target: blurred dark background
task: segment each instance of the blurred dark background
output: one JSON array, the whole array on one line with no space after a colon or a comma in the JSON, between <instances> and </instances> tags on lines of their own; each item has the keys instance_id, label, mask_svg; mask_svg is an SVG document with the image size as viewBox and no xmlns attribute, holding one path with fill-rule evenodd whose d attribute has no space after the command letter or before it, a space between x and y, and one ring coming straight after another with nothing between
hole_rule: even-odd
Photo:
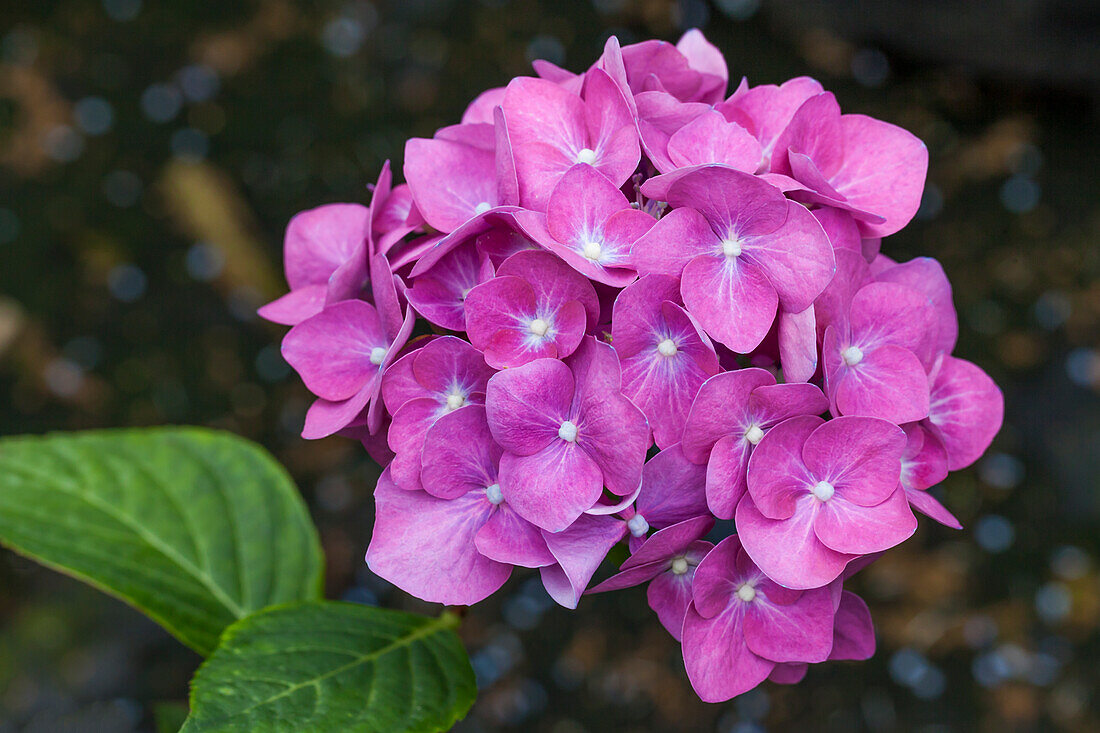
<instances>
[{"instance_id":1,"label":"blurred dark background","mask_svg":"<svg viewBox=\"0 0 1100 733\"><path fill-rule=\"evenodd\" d=\"M337 438L311 443L297 437L308 395L278 354L281 331L255 318L255 306L281 293L281 230L296 211L330 201L364 201L383 159L400 160L404 139L454 122L476 92L528 71L538 56L580 71L597 57L609 32L625 43L699 27L726 53L733 76L761 84L810 73L836 92L842 106L905 126L928 142L932 171L917 220L883 246L895 259L927 254L940 258L953 282L962 328L958 353L987 369L1007 392L1006 426L985 458L945 484L944 495L967 529L957 533L923 522L917 537L864 572L856 585L875 613L880 651L869 663L820 665L796 688L766 685L726 705L705 705L693 697L675 645L647 609L642 589L585 599L575 614L552 605L533 573L518 573L501 594L471 610L462 631L479 676L481 696L460 731L738 731L780 730L959 731L1100 730L1100 131L1100 3L1072 0L830 2L826 0L480 0L229 0L203 4L185 0L0 0L0 433L168 423L212 424L258 440L272 450L298 480L324 537L330 597L426 610L368 573L361 560L372 523L370 493L378 471L356 442ZM198 658L125 605L4 551L0 552L0 731L149 731L161 701L183 701Z\"/></svg>"}]
</instances>

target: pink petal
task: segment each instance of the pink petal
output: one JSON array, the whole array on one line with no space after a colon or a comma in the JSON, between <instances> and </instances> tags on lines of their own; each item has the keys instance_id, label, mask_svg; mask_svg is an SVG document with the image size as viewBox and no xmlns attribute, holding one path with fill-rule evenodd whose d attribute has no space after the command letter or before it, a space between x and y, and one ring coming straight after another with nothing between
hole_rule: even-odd
<instances>
[{"instance_id":1,"label":"pink petal","mask_svg":"<svg viewBox=\"0 0 1100 733\"><path fill-rule=\"evenodd\" d=\"M653 563L664 562L684 553L695 542L699 540L710 531L714 524L713 518L705 516L697 516L658 530L646 538L640 548L631 555L620 568L625 570Z\"/></svg>"},{"instance_id":2,"label":"pink petal","mask_svg":"<svg viewBox=\"0 0 1100 733\"><path fill-rule=\"evenodd\" d=\"M930 374L931 386L931 400L928 421L932 431L942 442L947 451L950 470L958 470L970 465L985 452L1002 425L1004 409L1003 393L986 373L968 361L945 355Z\"/></svg>"},{"instance_id":3,"label":"pink petal","mask_svg":"<svg viewBox=\"0 0 1100 733\"><path fill-rule=\"evenodd\" d=\"M814 530L819 540L831 549L848 554L866 554L883 551L899 544L909 538L916 531L917 521L910 508L903 489L898 485L886 500L875 506L862 506L846 499L838 493L831 499L822 503L814 523Z\"/></svg>"},{"instance_id":4,"label":"pink petal","mask_svg":"<svg viewBox=\"0 0 1100 733\"><path fill-rule=\"evenodd\" d=\"M557 562L550 552L541 531L534 525L523 519L506 503L501 503L489 519L475 535L475 544L478 551L487 558L512 565L531 568L548 566Z\"/></svg>"},{"instance_id":5,"label":"pink petal","mask_svg":"<svg viewBox=\"0 0 1100 733\"><path fill-rule=\"evenodd\" d=\"M576 443L568 442L555 437L547 446L532 455L505 453L500 462L500 483L505 499L523 518L549 532L560 532L572 524L600 498L604 481L600 466Z\"/></svg>"},{"instance_id":6,"label":"pink petal","mask_svg":"<svg viewBox=\"0 0 1100 733\"><path fill-rule=\"evenodd\" d=\"M639 272L679 276L688 262L699 255L708 254L719 247L719 241L702 214L691 208L678 208L669 212L654 224L650 230L634 242L632 250L632 262Z\"/></svg>"},{"instance_id":7,"label":"pink petal","mask_svg":"<svg viewBox=\"0 0 1100 733\"><path fill-rule=\"evenodd\" d=\"M678 642L681 638L682 628L687 611L692 599L691 587L694 568L689 564L687 571L680 575L669 572L663 572L652 580L647 588L647 600L650 607L657 615L660 622Z\"/></svg>"},{"instance_id":8,"label":"pink petal","mask_svg":"<svg viewBox=\"0 0 1100 733\"><path fill-rule=\"evenodd\" d=\"M837 495L850 502L868 507L879 504L892 494L899 481L901 468L901 460L906 444L906 434L896 425L885 420L868 417L840 417L824 423L806 438L801 452L803 461L816 481L828 481L833 485Z\"/></svg>"},{"instance_id":9,"label":"pink petal","mask_svg":"<svg viewBox=\"0 0 1100 733\"><path fill-rule=\"evenodd\" d=\"M749 409L749 395L758 387L775 384L775 377L768 371L758 368L746 368L715 375L704 382L694 400L685 427L682 447L685 457L696 463L706 463L711 449L718 439L727 434L740 434L748 427Z\"/></svg>"},{"instance_id":10,"label":"pink petal","mask_svg":"<svg viewBox=\"0 0 1100 733\"><path fill-rule=\"evenodd\" d=\"M735 605L731 605L727 610L712 618L702 618L691 603L686 612L682 634L683 655L687 674L694 690L704 702L723 702L752 689L765 680L775 667L775 663L757 656L746 645L742 630L743 612Z\"/></svg>"},{"instance_id":11,"label":"pink petal","mask_svg":"<svg viewBox=\"0 0 1100 733\"><path fill-rule=\"evenodd\" d=\"M432 227L442 232L451 232L483 210L500 204L493 152L449 140L412 138L406 144L404 172L418 209Z\"/></svg>"},{"instance_id":12,"label":"pink petal","mask_svg":"<svg viewBox=\"0 0 1100 733\"><path fill-rule=\"evenodd\" d=\"M873 656L875 649L875 638L871 614L865 602L858 596L848 591L843 591L834 622L834 632L833 649L829 656L829 660L865 660Z\"/></svg>"},{"instance_id":13,"label":"pink petal","mask_svg":"<svg viewBox=\"0 0 1100 733\"><path fill-rule=\"evenodd\" d=\"M637 513L643 515L650 526L659 529L707 513L707 505L704 487L705 477L705 467L688 461L677 444L661 451L647 462L643 468L642 487L635 506Z\"/></svg>"},{"instance_id":14,"label":"pink petal","mask_svg":"<svg viewBox=\"0 0 1100 733\"><path fill-rule=\"evenodd\" d=\"M475 490L482 490L498 482L497 469L503 450L492 439L486 420L484 406L468 405L454 411L443 414L430 425L423 437L420 464L420 482L425 491L440 499L453 499Z\"/></svg>"},{"instance_id":15,"label":"pink petal","mask_svg":"<svg viewBox=\"0 0 1100 733\"><path fill-rule=\"evenodd\" d=\"M789 382L808 382L817 371L818 359L816 331L816 320L814 306L797 313L792 313L781 308L777 319L779 352L784 378Z\"/></svg>"},{"instance_id":16,"label":"pink petal","mask_svg":"<svg viewBox=\"0 0 1100 733\"><path fill-rule=\"evenodd\" d=\"M941 524L953 529L962 529L962 525L956 517L948 510L927 490L919 490L905 488L905 495L911 507Z\"/></svg>"},{"instance_id":17,"label":"pink petal","mask_svg":"<svg viewBox=\"0 0 1100 733\"><path fill-rule=\"evenodd\" d=\"M841 125L840 109L833 94L828 91L811 97L801 104L776 142L771 161L771 172L790 175L791 171L787 154L787 150L804 155L812 161L827 180L840 168L844 160L844 137Z\"/></svg>"},{"instance_id":18,"label":"pink petal","mask_svg":"<svg viewBox=\"0 0 1100 733\"><path fill-rule=\"evenodd\" d=\"M690 206L702 213L718 237L737 238L762 235L774 232L782 226L788 217L788 202L774 186L750 174L720 165L710 165L679 178L669 189L668 200L673 207Z\"/></svg>"},{"instance_id":19,"label":"pink petal","mask_svg":"<svg viewBox=\"0 0 1100 733\"><path fill-rule=\"evenodd\" d=\"M920 257L907 262L889 267L875 275L875 280L881 282L890 282L906 286L926 295L935 314L936 336L933 342L933 352L942 352L950 354L954 349L958 335L958 318L953 304L951 285L939 262L932 258Z\"/></svg>"},{"instance_id":20,"label":"pink petal","mask_svg":"<svg viewBox=\"0 0 1100 733\"><path fill-rule=\"evenodd\" d=\"M494 438L505 450L522 455L534 455L554 442L560 442L558 434L561 424L569 416L574 389L574 378L568 367L555 359L539 359L525 365L496 373L489 381L486 392L486 404L488 423Z\"/></svg>"},{"instance_id":21,"label":"pink petal","mask_svg":"<svg viewBox=\"0 0 1100 733\"><path fill-rule=\"evenodd\" d=\"M547 229L556 240L564 244L583 247L583 243L602 230L604 223L612 214L629 207L629 202L619 189L605 176L590 165L578 164L569 168L555 187L547 209Z\"/></svg>"},{"instance_id":22,"label":"pink petal","mask_svg":"<svg viewBox=\"0 0 1100 733\"><path fill-rule=\"evenodd\" d=\"M326 289L324 285L306 285L290 292L258 309L257 313L266 320L283 325L293 326L322 311L326 301Z\"/></svg>"},{"instance_id":23,"label":"pink petal","mask_svg":"<svg viewBox=\"0 0 1100 733\"><path fill-rule=\"evenodd\" d=\"M503 102L505 87L496 87L487 90L478 95L466 108L461 120L462 124L479 123L493 123L493 110Z\"/></svg>"},{"instance_id":24,"label":"pink petal","mask_svg":"<svg viewBox=\"0 0 1100 733\"><path fill-rule=\"evenodd\" d=\"M547 252L530 249L514 253L499 268L498 275L520 277L532 287L538 305L554 310L570 301L577 301L584 306L588 326L595 326L599 316L600 304L592 284L557 257Z\"/></svg>"},{"instance_id":25,"label":"pink petal","mask_svg":"<svg viewBox=\"0 0 1100 733\"><path fill-rule=\"evenodd\" d=\"M788 588L801 589L819 588L835 580L855 556L834 551L820 541L814 531L815 513L808 508L796 510L790 518L783 520L769 519L759 512L750 495L746 496L738 506L735 519L739 537L750 557L769 578ZM804 502L818 502L811 495ZM758 447L754 457L760 452Z\"/></svg>"},{"instance_id":26,"label":"pink petal","mask_svg":"<svg viewBox=\"0 0 1100 733\"><path fill-rule=\"evenodd\" d=\"M493 268L487 257L478 252L474 242L467 241L443 257L435 267L413 280L413 284L406 294L410 304L425 318L442 328L460 332L466 328L464 307L466 294L474 287L493 278Z\"/></svg>"},{"instance_id":27,"label":"pink petal","mask_svg":"<svg viewBox=\"0 0 1100 733\"><path fill-rule=\"evenodd\" d=\"M756 348L768 333L775 318L778 306L778 295L764 273L754 265L737 258L702 255L692 260L684 269L681 282L681 290L687 310L696 318L711 337L738 353L747 353Z\"/></svg>"},{"instance_id":28,"label":"pink petal","mask_svg":"<svg viewBox=\"0 0 1100 733\"><path fill-rule=\"evenodd\" d=\"M591 578L612 547L621 540L626 532L625 522L610 517L584 515L565 531L554 533L544 531L544 540L559 564L540 569L543 584L555 601L567 608L576 608L579 599Z\"/></svg>"},{"instance_id":29,"label":"pink petal","mask_svg":"<svg viewBox=\"0 0 1100 733\"><path fill-rule=\"evenodd\" d=\"M584 111L588 135L588 146L595 154L594 167L617 186L621 186L634 172L640 160L640 149L638 135L634 122L633 113L622 92L608 74L601 69L592 69L586 74L584 94L585 98Z\"/></svg>"},{"instance_id":30,"label":"pink petal","mask_svg":"<svg viewBox=\"0 0 1100 733\"><path fill-rule=\"evenodd\" d=\"M710 511L717 517L723 519L732 519L737 505L746 492L746 474L751 447L742 435L727 435L716 441L707 464L706 484L707 502Z\"/></svg>"},{"instance_id":31,"label":"pink petal","mask_svg":"<svg viewBox=\"0 0 1100 733\"><path fill-rule=\"evenodd\" d=\"M287 227L284 243L284 258L287 280L292 291L306 286L325 284L338 267L350 259L362 244L367 225L368 209L360 204L331 204L300 212L293 217Z\"/></svg>"},{"instance_id":32,"label":"pink petal","mask_svg":"<svg viewBox=\"0 0 1100 733\"><path fill-rule=\"evenodd\" d=\"M886 221L880 224L863 224L861 228L867 237L883 237L896 233L912 219L920 205L928 166L928 152L923 142L902 128L867 116L853 114L840 117L840 125L844 139L844 162L831 178L836 188L853 206L885 217Z\"/></svg>"},{"instance_id":33,"label":"pink petal","mask_svg":"<svg viewBox=\"0 0 1100 733\"><path fill-rule=\"evenodd\" d=\"M901 483L907 489L923 491L943 481L948 475L948 456L942 442L919 423L912 423L902 426L907 436L906 449L902 459Z\"/></svg>"},{"instance_id":34,"label":"pink petal","mask_svg":"<svg viewBox=\"0 0 1100 733\"><path fill-rule=\"evenodd\" d=\"M814 432L826 422L815 416L800 416L788 419L768 431L753 451L749 462L747 476L747 487L754 503L754 508L771 519L782 520L790 518L797 509L799 501L803 500L817 481L803 459L805 443Z\"/></svg>"},{"instance_id":35,"label":"pink petal","mask_svg":"<svg viewBox=\"0 0 1100 733\"><path fill-rule=\"evenodd\" d=\"M849 318L852 334L852 341L864 351L882 344L898 346L913 352L924 364L931 364L934 342L938 334L937 320L930 301L922 292L898 284L883 282L876 282L863 286L852 298Z\"/></svg>"},{"instance_id":36,"label":"pink petal","mask_svg":"<svg viewBox=\"0 0 1100 733\"><path fill-rule=\"evenodd\" d=\"M372 362L373 349L387 349L389 344L374 307L364 301L350 300L331 305L316 315L298 324L285 336L282 346L282 354L289 364L298 372L308 389L322 399L340 401L355 395L366 383L379 373L381 363Z\"/></svg>"},{"instance_id":37,"label":"pink petal","mask_svg":"<svg viewBox=\"0 0 1100 733\"><path fill-rule=\"evenodd\" d=\"M828 657L833 644L833 606L828 588L817 588L801 593L796 601L790 604L776 605L769 601L766 591L758 590L757 598L748 605L743 622L745 642L751 651L761 657L777 662L822 662Z\"/></svg>"},{"instance_id":38,"label":"pink petal","mask_svg":"<svg viewBox=\"0 0 1100 733\"><path fill-rule=\"evenodd\" d=\"M738 170L753 174L761 162L761 150L759 142L746 130L738 124L727 121L719 112L709 111L697 117L674 133L668 141L667 149L670 160L678 168L697 165L714 164L726 165Z\"/></svg>"},{"instance_id":39,"label":"pink petal","mask_svg":"<svg viewBox=\"0 0 1100 733\"><path fill-rule=\"evenodd\" d=\"M482 556L475 547L474 537L494 508L484 496L475 492L451 501L439 500L423 492L401 491L384 472L375 490L376 516L374 529L365 559L372 572L425 601L450 605L472 605L498 590L511 574L511 567Z\"/></svg>"},{"instance_id":40,"label":"pink petal","mask_svg":"<svg viewBox=\"0 0 1100 733\"><path fill-rule=\"evenodd\" d=\"M762 145L766 158L770 158L776 141L802 103L823 91L821 84L808 77L797 77L779 85L762 85L737 93L726 103L717 107L727 118L737 121L747 118L752 126L752 130Z\"/></svg>"},{"instance_id":41,"label":"pink petal","mask_svg":"<svg viewBox=\"0 0 1100 733\"><path fill-rule=\"evenodd\" d=\"M823 347L824 368L826 376L826 390L841 415L877 417L898 424L920 420L929 413L927 377L922 381L923 367L919 359L906 349L889 344L864 353L862 360L853 368L845 364L841 355L843 348L837 341L831 326L827 331Z\"/></svg>"},{"instance_id":42,"label":"pink petal","mask_svg":"<svg viewBox=\"0 0 1100 733\"><path fill-rule=\"evenodd\" d=\"M831 281L835 270L835 261L832 248L821 226L810 212L800 204L789 202L786 220L779 228L765 235L743 239L742 244L745 259L752 261L762 269L777 292L785 309L796 312L802 311L809 307Z\"/></svg>"}]
</instances>

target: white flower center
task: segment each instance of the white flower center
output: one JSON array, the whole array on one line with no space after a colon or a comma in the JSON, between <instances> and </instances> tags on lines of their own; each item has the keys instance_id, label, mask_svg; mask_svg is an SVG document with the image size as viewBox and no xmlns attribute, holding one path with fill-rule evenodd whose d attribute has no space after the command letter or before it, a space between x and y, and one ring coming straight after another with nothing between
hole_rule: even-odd
<instances>
[{"instance_id":1,"label":"white flower center","mask_svg":"<svg viewBox=\"0 0 1100 733\"><path fill-rule=\"evenodd\" d=\"M582 253L584 257L593 261L597 261L601 259L603 253L601 244L596 241L588 241L584 243Z\"/></svg>"},{"instance_id":2,"label":"white flower center","mask_svg":"<svg viewBox=\"0 0 1100 733\"><path fill-rule=\"evenodd\" d=\"M372 348L369 357L371 363L377 366L382 364L387 353L387 349L381 346Z\"/></svg>"},{"instance_id":3,"label":"white flower center","mask_svg":"<svg viewBox=\"0 0 1100 733\"><path fill-rule=\"evenodd\" d=\"M745 432L744 437L751 445L758 445L764 436L763 430L758 426L754 424L749 427Z\"/></svg>"},{"instance_id":4,"label":"white flower center","mask_svg":"<svg viewBox=\"0 0 1100 733\"><path fill-rule=\"evenodd\" d=\"M723 253L727 258L734 258L740 256L742 253L742 247L740 241L735 238L727 238L722 240L721 244Z\"/></svg>"},{"instance_id":5,"label":"white flower center","mask_svg":"<svg viewBox=\"0 0 1100 733\"><path fill-rule=\"evenodd\" d=\"M489 202L483 201L476 205L474 212L476 216L484 213L490 210L492 206Z\"/></svg>"},{"instance_id":6,"label":"white flower center","mask_svg":"<svg viewBox=\"0 0 1100 733\"><path fill-rule=\"evenodd\" d=\"M637 538L642 537L647 533L650 527L648 523L641 514L636 514L626 523L633 537Z\"/></svg>"},{"instance_id":7,"label":"white flower center","mask_svg":"<svg viewBox=\"0 0 1100 733\"><path fill-rule=\"evenodd\" d=\"M658 344L657 348L660 354L664 356L669 357L676 355L677 351L678 351L677 346L673 340L669 338L666 338Z\"/></svg>"},{"instance_id":8,"label":"white flower center","mask_svg":"<svg viewBox=\"0 0 1100 733\"><path fill-rule=\"evenodd\" d=\"M835 492L834 486L830 483L826 481L819 481L811 490L812 494L818 499L823 502L830 500L833 496Z\"/></svg>"},{"instance_id":9,"label":"white flower center","mask_svg":"<svg viewBox=\"0 0 1100 733\"><path fill-rule=\"evenodd\" d=\"M454 392L448 394L446 400L447 409L450 411L456 410L465 405L465 396L460 393Z\"/></svg>"},{"instance_id":10,"label":"white flower center","mask_svg":"<svg viewBox=\"0 0 1100 733\"><path fill-rule=\"evenodd\" d=\"M568 420L562 422L561 426L559 427L558 434L561 439L570 442L575 442L578 434L578 427L572 422Z\"/></svg>"},{"instance_id":11,"label":"white flower center","mask_svg":"<svg viewBox=\"0 0 1100 733\"><path fill-rule=\"evenodd\" d=\"M853 345L846 348L841 352L841 356L845 364L851 367L857 365L863 360L864 356L863 351L858 347Z\"/></svg>"},{"instance_id":12,"label":"white flower center","mask_svg":"<svg viewBox=\"0 0 1100 733\"><path fill-rule=\"evenodd\" d=\"M529 323L529 331L534 335L540 337L545 336L549 329L550 325L547 320L540 318L536 318Z\"/></svg>"},{"instance_id":13,"label":"white flower center","mask_svg":"<svg viewBox=\"0 0 1100 733\"><path fill-rule=\"evenodd\" d=\"M737 597L742 601L747 603L754 601L756 594L755 588L750 583L746 583L741 585L736 592Z\"/></svg>"},{"instance_id":14,"label":"white flower center","mask_svg":"<svg viewBox=\"0 0 1100 733\"><path fill-rule=\"evenodd\" d=\"M688 571L689 567L687 559L681 555L672 560L671 565L671 570L674 575L683 575Z\"/></svg>"},{"instance_id":15,"label":"white flower center","mask_svg":"<svg viewBox=\"0 0 1100 733\"><path fill-rule=\"evenodd\" d=\"M597 156L594 150L588 148L584 148L579 151L576 158L576 162L589 165L593 165L596 161Z\"/></svg>"},{"instance_id":16,"label":"white flower center","mask_svg":"<svg viewBox=\"0 0 1100 733\"><path fill-rule=\"evenodd\" d=\"M501 504L504 500L504 498L499 483L494 483L486 488L486 495L488 499L492 504L497 505Z\"/></svg>"}]
</instances>

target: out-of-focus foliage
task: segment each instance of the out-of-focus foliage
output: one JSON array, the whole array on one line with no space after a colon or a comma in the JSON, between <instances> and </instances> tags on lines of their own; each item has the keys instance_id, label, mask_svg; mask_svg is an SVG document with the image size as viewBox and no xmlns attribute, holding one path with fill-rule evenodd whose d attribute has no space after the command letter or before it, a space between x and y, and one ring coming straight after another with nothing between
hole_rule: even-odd
<instances>
[{"instance_id":1,"label":"out-of-focus foliage","mask_svg":"<svg viewBox=\"0 0 1100 733\"><path fill-rule=\"evenodd\" d=\"M652 618L641 591L585 598L573 615L553 607L534 576L518 576L498 598L471 610L461 627L482 690L460 731L589 731L1098 729L1100 668L1100 184L1096 168L1098 79L1087 75L1088 44L1046 43L1051 19L1089 38L1096 3L1034 0L1003 5L892 0L857 24L828 2L628 0L227 0L65 0L5 6L0 33L0 433L184 422L222 427L263 442L287 465L308 496L328 559L330 596L425 610L368 573L361 559L371 524L369 494L378 471L355 442L337 438L309 444L297 437L308 398L277 353L279 330L255 319L254 307L282 291L278 252L285 222L298 210L333 201L362 201L384 158L400 164L402 140L457 120L469 96L526 71L537 56L574 68L597 55L609 31L627 42L700 25L731 61L731 76L772 83L804 72L821 78L845 107L905 126L928 142L930 179L916 223L883 244L899 260L926 253L940 259L952 281L962 323L961 356L982 364L1006 390L1006 426L985 459L943 487L966 529L959 533L923 524L916 540L868 568L859 591L871 604L879 633L879 654L869 663L816 670L797 688L766 687L723 706L699 704L683 675L676 645ZM0 565L0 731L151 731L155 704L184 698L198 659L128 608L6 552ZM1024 51L1043 44L1074 60L1073 77L1037 70ZM924 11L936 22L905 22Z\"/></svg>"}]
</instances>

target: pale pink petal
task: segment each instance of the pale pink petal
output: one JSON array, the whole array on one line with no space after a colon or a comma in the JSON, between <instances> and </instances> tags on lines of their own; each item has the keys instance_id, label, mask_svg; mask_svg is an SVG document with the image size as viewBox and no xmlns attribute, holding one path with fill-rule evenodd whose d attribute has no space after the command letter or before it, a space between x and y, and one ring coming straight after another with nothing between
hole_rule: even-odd
<instances>
[{"instance_id":1,"label":"pale pink petal","mask_svg":"<svg viewBox=\"0 0 1100 733\"><path fill-rule=\"evenodd\" d=\"M810 307L832 279L835 271L835 261L832 248L824 231L811 213L800 204L789 202L786 220L778 229L762 236L741 238L743 257L761 267L776 290L785 309L798 312Z\"/></svg>"},{"instance_id":2,"label":"pale pink petal","mask_svg":"<svg viewBox=\"0 0 1100 733\"><path fill-rule=\"evenodd\" d=\"M476 215L501 203L498 190L493 152L449 140L412 138L406 144L404 172L418 209L432 227L442 232L451 232Z\"/></svg>"}]
</instances>

